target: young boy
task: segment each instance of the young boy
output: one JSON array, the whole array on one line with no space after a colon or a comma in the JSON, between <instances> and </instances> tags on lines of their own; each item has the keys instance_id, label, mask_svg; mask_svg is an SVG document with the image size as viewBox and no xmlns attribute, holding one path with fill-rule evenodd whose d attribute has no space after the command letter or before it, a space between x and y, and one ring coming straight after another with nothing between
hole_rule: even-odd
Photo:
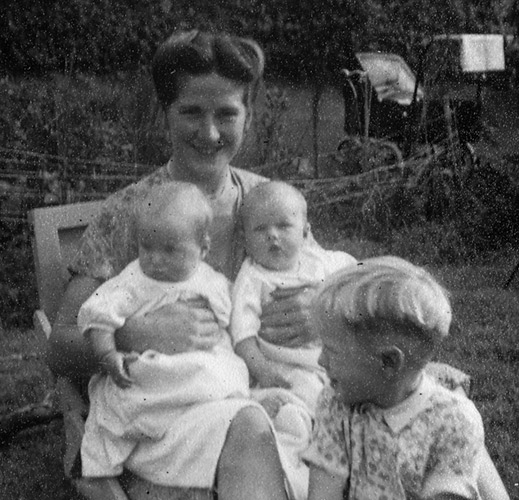
<instances>
[{"instance_id":1,"label":"young boy","mask_svg":"<svg viewBox=\"0 0 519 500\"><path fill-rule=\"evenodd\" d=\"M426 365L449 330L452 313L447 293L428 272L397 257L379 257L360 262L326 281L314 302L315 325L323 343L320 363L327 371L331 383L320 395L312 444L303 456L310 466L309 500L369 499L374 498L401 499L447 499L507 498L497 473L489 487L489 475L495 470L486 452L482 420L473 403L461 393L442 387L424 371Z\"/></svg>"},{"instance_id":2,"label":"young boy","mask_svg":"<svg viewBox=\"0 0 519 500\"><path fill-rule=\"evenodd\" d=\"M299 498L306 498L307 469L300 460L300 453L308 446L317 398L325 383L325 371L317 364L321 348L319 341L296 347L281 346L268 343L258 336L262 307L271 300L271 293L279 289L299 287L317 287L325 278L339 269L356 263L356 259L344 252L326 251L316 244L309 232L306 201L298 190L284 182L268 182L255 187L244 198L240 214L244 232L247 257L238 274L233 289L231 324L231 334L237 354L245 360L252 380L253 396L260 401L273 419L280 441L285 444L282 453L288 453L294 468L294 483L299 485L299 491L294 494Z\"/></svg>"},{"instance_id":3,"label":"young boy","mask_svg":"<svg viewBox=\"0 0 519 500\"><path fill-rule=\"evenodd\" d=\"M233 352L229 335L225 330L229 325L231 305L228 280L203 261L209 247L209 232L212 219L212 211L203 193L193 184L174 182L155 187L143 203L137 218L139 256L118 275L100 286L79 310L78 321L105 373L93 375L89 385L90 408L81 449L83 476L91 478L117 476L124 467L162 484L168 484L168 465L160 461L161 453L168 453L167 446L161 440L171 423L171 416L175 408L203 401L212 401L236 396L249 397L249 384L246 366ZM205 298L222 330L221 341L211 349L177 354L164 352L125 353L117 350L113 333L123 326L130 316L143 315L176 301Z\"/></svg>"}]
</instances>

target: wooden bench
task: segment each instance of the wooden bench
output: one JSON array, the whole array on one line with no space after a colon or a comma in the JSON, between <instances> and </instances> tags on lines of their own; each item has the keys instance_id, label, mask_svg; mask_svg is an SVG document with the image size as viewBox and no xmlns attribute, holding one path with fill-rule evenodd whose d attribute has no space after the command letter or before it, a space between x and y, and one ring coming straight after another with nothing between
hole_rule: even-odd
<instances>
[{"instance_id":1,"label":"wooden bench","mask_svg":"<svg viewBox=\"0 0 519 500\"><path fill-rule=\"evenodd\" d=\"M27 215L32 228L33 240L33 249L39 301L39 308L34 314L34 325L36 330L48 338L70 276L67 267L75 253L80 238L86 227L98 212L101 202L97 201L76 204L34 209ZM73 469L77 459L84 430L84 421L87 411L87 405L72 382L64 377L56 377L56 387L64 420L65 438L64 469L66 477L71 479L78 491L88 500L127 500L126 495L122 494L116 479L104 481L101 487L96 487L80 478L73 478Z\"/></svg>"}]
</instances>

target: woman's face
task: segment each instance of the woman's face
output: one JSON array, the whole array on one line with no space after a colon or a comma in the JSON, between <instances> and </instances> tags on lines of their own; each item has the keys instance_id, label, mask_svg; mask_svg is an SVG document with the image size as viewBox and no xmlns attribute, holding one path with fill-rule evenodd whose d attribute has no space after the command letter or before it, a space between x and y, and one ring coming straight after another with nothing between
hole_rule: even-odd
<instances>
[{"instance_id":1,"label":"woman's face","mask_svg":"<svg viewBox=\"0 0 519 500\"><path fill-rule=\"evenodd\" d=\"M194 182L211 180L225 173L230 163L241 147L245 133L250 123L250 113L244 102L245 87L223 77L213 73L199 76L184 75L180 77L178 98L167 108L167 118L173 151L172 158L175 171L184 173L185 179Z\"/></svg>"}]
</instances>

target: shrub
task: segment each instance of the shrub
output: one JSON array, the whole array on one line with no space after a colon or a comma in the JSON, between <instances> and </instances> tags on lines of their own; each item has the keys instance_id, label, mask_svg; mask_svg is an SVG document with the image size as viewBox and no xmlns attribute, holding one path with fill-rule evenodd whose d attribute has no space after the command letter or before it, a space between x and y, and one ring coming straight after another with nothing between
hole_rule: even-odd
<instances>
[{"instance_id":1,"label":"shrub","mask_svg":"<svg viewBox=\"0 0 519 500\"><path fill-rule=\"evenodd\" d=\"M0 248L2 256L2 263L0 267L0 324L9 328L16 325L26 328L31 326L33 313L37 307L37 301L36 284L34 272L34 265L29 236L26 225L22 223L7 223L0 220Z\"/></svg>"},{"instance_id":2,"label":"shrub","mask_svg":"<svg viewBox=\"0 0 519 500\"><path fill-rule=\"evenodd\" d=\"M5 78L0 80L1 94L6 97L0 101L2 112L0 116L0 139L3 147L61 156L68 158L89 160L108 159L114 161L159 164L167 157L166 139L162 127L157 126L160 117L158 104L155 100L148 75L144 73L129 73L125 78L97 79L85 76L69 77L57 74L42 78L19 79Z\"/></svg>"},{"instance_id":3,"label":"shrub","mask_svg":"<svg viewBox=\"0 0 519 500\"><path fill-rule=\"evenodd\" d=\"M409 186L410 178L404 179L399 185L387 188L375 186L369 191L362 204L360 221L361 233L367 237L386 242L390 251L420 261L441 264L464 261L485 253L499 250L508 245L516 245L519 240L519 220L516 215L519 208L519 185L506 169L486 163L469 171L461 179L442 161L431 166L426 174L422 173Z\"/></svg>"}]
</instances>

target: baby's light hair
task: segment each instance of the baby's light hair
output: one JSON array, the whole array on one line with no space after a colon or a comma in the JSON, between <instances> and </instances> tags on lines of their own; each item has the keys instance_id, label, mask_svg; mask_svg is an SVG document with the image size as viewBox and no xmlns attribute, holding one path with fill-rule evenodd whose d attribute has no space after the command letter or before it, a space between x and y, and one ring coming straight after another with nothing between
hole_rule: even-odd
<instances>
[{"instance_id":1,"label":"baby's light hair","mask_svg":"<svg viewBox=\"0 0 519 500\"><path fill-rule=\"evenodd\" d=\"M441 286L429 272L403 259L392 256L383 256L362 261L345 269L338 274L326 280L314 302L314 312L322 317L340 317L349 326L360 331L365 327L371 331L377 332L377 323L384 321L404 327L400 330L419 338L425 342L436 344L448 334L452 318L452 313L447 291Z\"/></svg>"},{"instance_id":2,"label":"baby's light hair","mask_svg":"<svg viewBox=\"0 0 519 500\"><path fill-rule=\"evenodd\" d=\"M274 200L281 199L285 200L291 198L296 200L300 207L302 216L306 222L307 214L307 203L302 193L295 187L285 182L279 181L269 181L257 185L250 190L245 196L241 206L240 213L241 221L244 222L249 213L253 213L258 203L267 204L271 204Z\"/></svg>"},{"instance_id":3,"label":"baby's light hair","mask_svg":"<svg viewBox=\"0 0 519 500\"><path fill-rule=\"evenodd\" d=\"M145 199L141 205L138 217L138 227L145 226L148 221L153 221L165 215L170 215L174 218L182 218L189 217L194 229L195 236L200 245L207 245L209 241L209 234L213 218L213 212L206 196L196 185L190 183L177 181L173 181L162 184L153 186Z\"/></svg>"}]
</instances>

